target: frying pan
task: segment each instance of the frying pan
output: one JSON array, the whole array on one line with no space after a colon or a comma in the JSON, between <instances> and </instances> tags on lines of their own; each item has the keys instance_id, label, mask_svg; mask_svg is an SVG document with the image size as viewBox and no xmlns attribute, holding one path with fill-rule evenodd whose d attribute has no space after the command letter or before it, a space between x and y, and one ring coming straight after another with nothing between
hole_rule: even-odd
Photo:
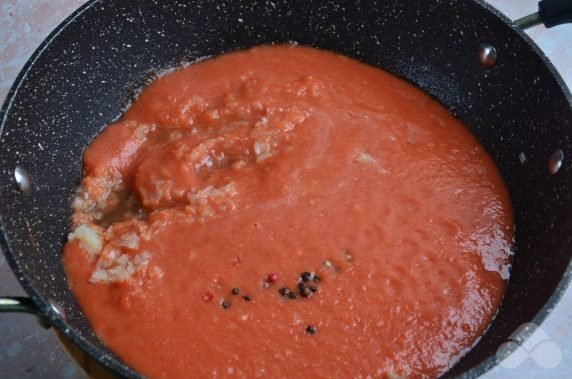
<instances>
[{"instance_id":1,"label":"frying pan","mask_svg":"<svg viewBox=\"0 0 572 379\"><path fill-rule=\"evenodd\" d=\"M63 22L41 45L23 69L9 93L0 114L0 242L13 271L30 297L26 299L2 299L2 310L33 311L89 355L122 377L140 377L97 340L68 288L61 262L61 250L70 226L70 201L81 174L82 151L105 125L118 118L133 96L162 70L211 55L256 45L292 41L333 51L376 65L407 79L438 99L468 125L496 162L508 186L515 214L517 251L506 295L494 322L478 344L444 376L476 377L496 364L495 350L525 321L540 324L562 295L572 276L572 170L563 157L572 156L572 98L556 71L535 45L521 30L490 6L478 0L430 1L373 0L369 1L273 1L200 0L188 1L91 0ZM572 2L543 0L538 15L520 21L521 26L543 20L549 26L572 19Z\"/></svg>"}]
</instances>

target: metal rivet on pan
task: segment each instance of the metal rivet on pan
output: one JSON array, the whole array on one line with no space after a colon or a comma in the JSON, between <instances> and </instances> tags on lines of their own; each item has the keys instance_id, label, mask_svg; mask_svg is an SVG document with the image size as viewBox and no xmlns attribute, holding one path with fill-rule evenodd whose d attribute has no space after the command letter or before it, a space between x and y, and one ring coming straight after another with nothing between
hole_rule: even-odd
<instances>
[{"instance_id":1,"label":"metal rivet on pan","mask_svg":"<svg viewBox=\"0 0 572 379\"><path fill-rule=\"evenodd\" d=\"M54 300L52 299L48 299L48 304L49 302L50 306L55 313L63 318L65 318L65 312L61 306Z\"/></svg>"},{"instance_id":2,"label":"metal rivet on pan","mask_svg":"<svg viewBox=\"0 0 572 379\"><path fill-rule=\"evenodd\" d=\"M549 172L553 175L557 173L561 168L563 164L564 156L564 154L562 150L558 149L551 155L548 161L548 168Z\"/></svg>"},{"instance_id":3,"label":"metal rivet on pan","mask_svg":"<svg viewBox=\"0 0 572 379\"><path fill-rule=\"evenodd\" d=\"M18 165L15 169L14 171L14 175L17 186L19 190L23 192L27 192L30 190L31 186L31 181L30 177L28 173L22 166Z\"/></svg>"},{"instance_id":4,"label":"metal rivet on pan","mask_svg":"<svg viewBox=\"0 0 572 379\"><path fill-rule=\"evenodd\" d=\"M495 47L488 43L484 43L479 46L478 55L479 60L482 65L487 68L491 68L496 64L498 55Z\"/></svg>"}]
</instances>

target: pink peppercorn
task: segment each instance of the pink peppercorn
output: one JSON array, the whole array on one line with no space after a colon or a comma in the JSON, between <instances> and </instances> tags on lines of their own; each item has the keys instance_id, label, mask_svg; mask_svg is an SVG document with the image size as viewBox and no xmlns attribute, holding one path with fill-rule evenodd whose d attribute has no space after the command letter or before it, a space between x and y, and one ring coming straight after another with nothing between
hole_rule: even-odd
<instances>
[{"instance_id":1,"label":"pink peppercorn","mask_svg":"<svg viewBox=\"0 0 572 379\"><path fill-rule=\"evenodd\" d=\"M272 273L267 276L267 280L265 280L269 283L274 283L278 282L279 278L279 275L275 273Z\"/></svg>"}]
</instances>

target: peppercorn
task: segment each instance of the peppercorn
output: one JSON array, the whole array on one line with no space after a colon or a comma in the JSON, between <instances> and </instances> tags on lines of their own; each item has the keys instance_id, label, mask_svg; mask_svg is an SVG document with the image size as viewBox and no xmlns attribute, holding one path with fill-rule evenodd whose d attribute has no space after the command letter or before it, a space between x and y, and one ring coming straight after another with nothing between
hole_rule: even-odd
<instances>
[{"instance_id":1,"label":"peppercorn","mask_svg":"<svg viewBox=\"0 0 572 379\"><path fill-rule=\"evenodd\" d=\"M315 327L310 325L306 327L306 333L310 335L311 335L315 334L317 330L316 329Z\"/></svg>"},{"instance_id":2,"label":"peppercorn","mask_svg":"<svg viewBox=\"0 0 572 379\"><path fill-rule=\"evenodd\" d=\"M348 262L351 262L353 259L353 257L349 249L343 249L344 260Z\"/></svg>"},{"instance_id":3,"label":"peppercorn","mask_svg":"<svg viewBox=\"0 0 572 379\"><path fill-rule=\"evenodd\" d=\"M266 281L263 281L262 286L264 289L269 288L270 284Z\"/></svg>"},{"instance_id":4,"label":"peppercorn","mask_svg":"<svg viewBox=\"0 0 572 379\"><path fill-rule=\"evenodd\" d=\"M250 301L252 300L251 296L247 295L246 295L243 297L244 301Z\"/></svg>"},{"instance_id":5,"label":"peppercorn","mask_svg":"<svg viewBox=\"0 0 572 379\"><path fill-rule=\"evenodd\" d=\"M208 292L203 295L203 298L206 303L207 302L211 301L214 297L214 295L212 293Z\"/></svg>"},{"instance_id":6,"label":"peppercorn","mask_svg":"<svg viewBox=\"0 0 572 379\"><path fill-rule=\"evenodd\" d=\"M306 282L310 281L319 282L320 280L319 276L314 272L303 272L300 276L300 278L302 282Z\"/></svg>"},{"instance_id":7,"label":"peppercorn","mask_svg":"<svg viewBox=\"0 0 572 379\"><path fill-rule=\"evenodd\" d=\"M228 300L224 299L221 302L221 306L223 309L227 309L230 308L231 304Z\"/></svg>"},{"instance_id":8,"label":"peppercorn","mask_svg":"<svg viewBox=\"0 0 572 379\"><path fill-rule=\"evenodd\" d=\"M298 293L294 292L290 292L289 295L290 299L297 299L298 297Z\"/></svg>"},{"instance_id":9,"label":"peppercorn","mask_svg":"<svg viewBox=\"0 0 572 379\"><path fill-rule=\"evenodd\" d=\"M272 273L268 275L266 281L269 283L276 283L279 279L279 275L275 273Z\"/></svg>"},{"instance_id":10,"label":"peppercorn","mask_svg":"<svg viewBox=\"0 0 572 379\"><path fill-rule=\"evenodd\" d=\"M234 288L233 288L231 292L233 295L237 295L240 294L240 288L236 287Z\"/></svg>"},{"instance_id":11,"label":"peppercorn","mask_svg":"<svg viewBox=\"0 0 572 379\"><path fill-rule=\"evenodd\" d=\"M316 287L318 286L310 286L308 287L309 289L312 293L316 292L318 288Z\"/></svg>"},{"instance_id":12,"label":"peppercorn","mask_svg":"<svg viewBox=\"0 0 572 379\"><path fill-rule=\"evenodd\" d=\"M312 296L314 291L313 291L308 287L304 287L300 292L301 295L306 298Z\"/></svg>"},{"instance_id":13,"label":"peppercorn","mask_svg":"<svg viewBox=\"0 0 572 379\"><path fill-rule=\"evenodd\" d=\"M305 287L305 283L303 281L299 281L297 284L298 289L300 289L302 291Z\"/></svg>"},{"instance_id":14,"label":"peppercorn","mask_svg":"<svg viewBox=\"0 0 572 379\"><path fill-rule=\"evenodd\" d=\"M289 289L284 287L281 287L278 291L282 296L287 297L290 293Z\"/></svg>"}]
</instances>

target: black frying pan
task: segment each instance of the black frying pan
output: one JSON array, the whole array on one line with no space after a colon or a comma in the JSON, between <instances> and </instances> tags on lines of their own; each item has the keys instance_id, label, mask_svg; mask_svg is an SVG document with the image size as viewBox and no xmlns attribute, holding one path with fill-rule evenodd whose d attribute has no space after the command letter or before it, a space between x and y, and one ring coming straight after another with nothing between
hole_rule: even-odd
<instances>
[{"instance_id":1,"label":"black frying pan","mask_svg":"<svg viewBox=\"0 0 572 379\"><path fill-rule=\"evenodd\" d=\"M516 216L518 250L506 296L496 319L478 345L445 376L477 376L496 364L495 350L523 322L541 323L564 291L572 275L572 169L562 157L572 156L572 98L556 71L530 39L493 8L479 1L330 0L326 2L285 0L260 1L208 0L183 1L91 0L61 24L36 51L15 82L0 113L0 179L1 243L12 268L31 299L1 310L32 306L44 319L91 356L122 376L138 376L96 339L67 286L61 262L61 249L70 225L70 198L80 178L82 150L106 124L117 118L136 90L147 83L161 69L176 66L182 62L258 44L292 41L342 53L393 72L413 82L448 106L453 114L465 121L496 161L509 188ZM541 14L549 24L571 19L572 5L561 0L562 9L555 9L545 0Z\"/></svg>"}]
</instances>

